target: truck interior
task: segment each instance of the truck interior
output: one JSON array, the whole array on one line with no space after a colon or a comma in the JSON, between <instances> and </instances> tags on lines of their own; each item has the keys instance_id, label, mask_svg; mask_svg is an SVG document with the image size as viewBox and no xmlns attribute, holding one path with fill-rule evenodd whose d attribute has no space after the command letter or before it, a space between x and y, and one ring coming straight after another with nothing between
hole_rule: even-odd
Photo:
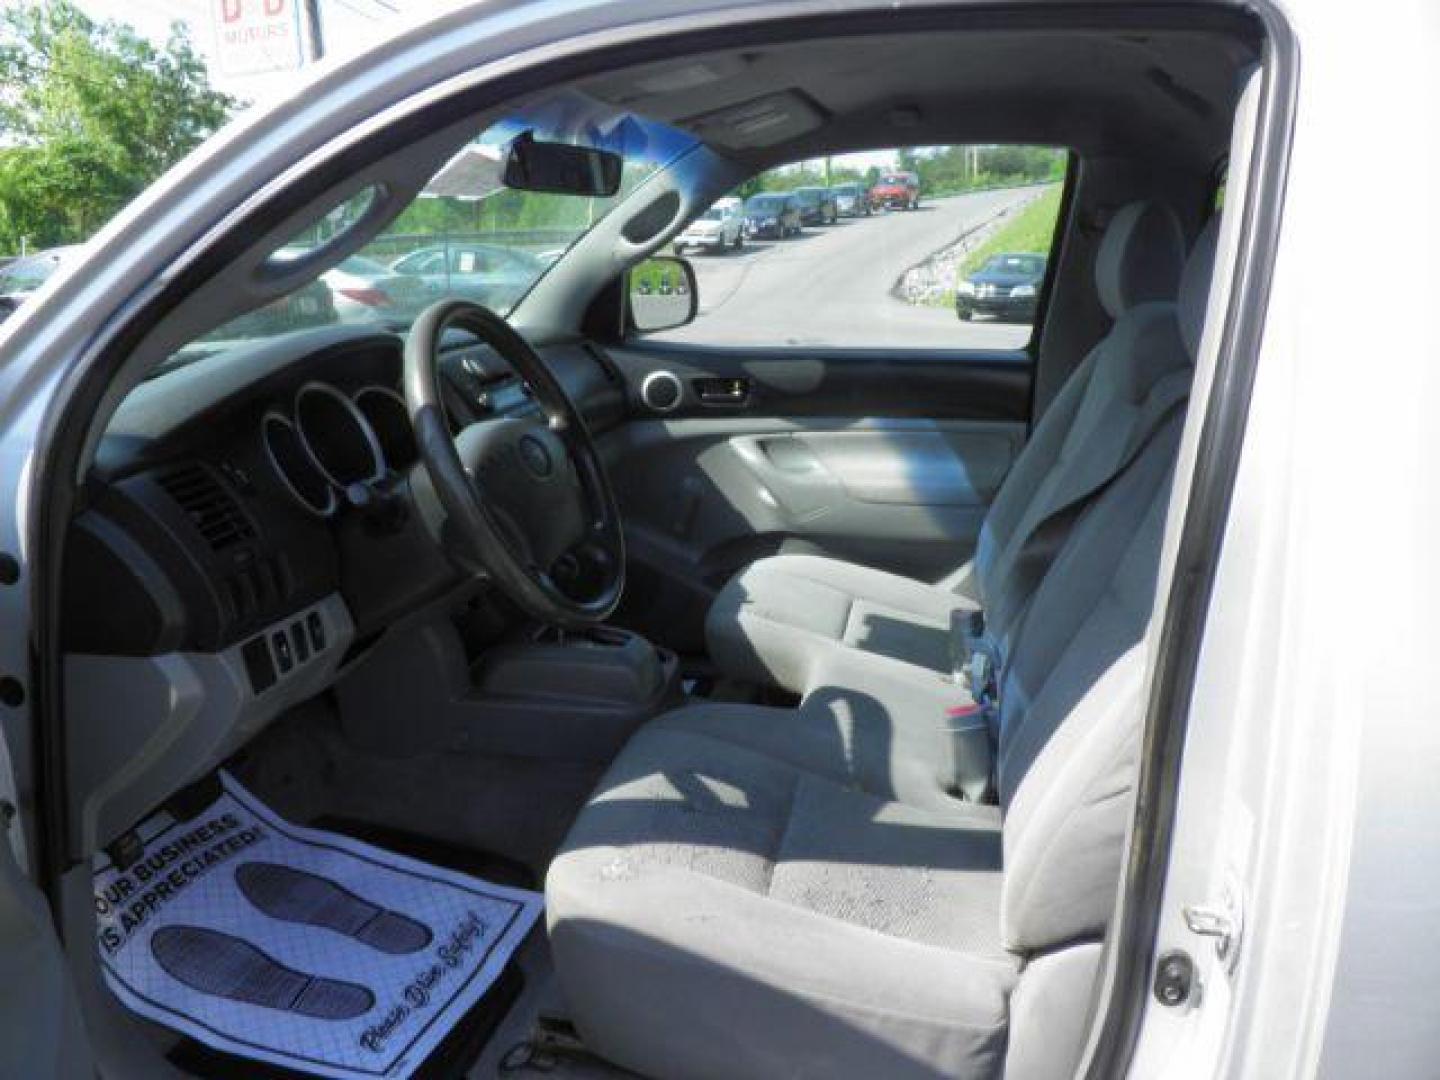
<instances>
[{"instance_id":1,"label":"truck interior","mask_svg":"<svg viewBox=\"0 0 1440 1080\"><path fill-rule=\"evenodd\" d=\"M67 957L91 1044L105 1075L262 1075L122 1006L107 986L95 939L94 860L124 858L139 824L160 809L182 820L212 799L222 769L286 820L333 830L496 882L544 891L545 916L430 1074L493 1077L540 1067L573 1077L1063 1077L1082 1060L1129 841L1154 641L1189 480L1181 448L1205 413L1194 375L1213 365L1228 271L1215 257L1238 187L1219 195L1243 94L1263 73L1265 35L1250 17L1209 7L902 9L882 18L764 19L594 57L522 88L479 84L429 121L380 133L368 155L309 185L135 335L93 410L53 605L61 710L42 747L55 815L31 846L50 853ZM1063 147L1068 162L1033 332L1020 348L788 344L701 343L641 332L627 275L721 197L768 168L832 155L956 143ZM556 115L575 104L647 134L645 171L504 310L434 307L404 326L327 324L215 347L217 328L298 290L376 236L482 133L514 115ZM341 201L368 205L332 242L278 264L273 255ZM938 212L928 191L907 218Z\"/></svg>"}]
</instances>

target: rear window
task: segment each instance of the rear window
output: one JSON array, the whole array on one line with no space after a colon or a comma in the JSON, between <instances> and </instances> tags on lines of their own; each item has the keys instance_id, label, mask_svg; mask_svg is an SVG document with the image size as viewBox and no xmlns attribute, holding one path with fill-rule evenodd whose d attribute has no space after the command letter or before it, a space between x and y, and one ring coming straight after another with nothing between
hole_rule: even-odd
<instances>
[{"instance_id":1,"label":"rear window","mask_svg":"<svg viewBox=\"0 0 1440 1080\"><path fill-rule=\"evenodd\" d=\"M756 176L734 194L745 198L744 244L691 255L698 286L699 315L690 325L651 335L655 340L715 346L945 350L1026 348L1042 305L1046 271L1055 243L1069 158L1065 150L1045 147L959 145L845 155L793 164ZM811 209L782 227L776 218L787 194L808 205L826 192L858 195L819 220Z\"/></svg>"}]
</instances>

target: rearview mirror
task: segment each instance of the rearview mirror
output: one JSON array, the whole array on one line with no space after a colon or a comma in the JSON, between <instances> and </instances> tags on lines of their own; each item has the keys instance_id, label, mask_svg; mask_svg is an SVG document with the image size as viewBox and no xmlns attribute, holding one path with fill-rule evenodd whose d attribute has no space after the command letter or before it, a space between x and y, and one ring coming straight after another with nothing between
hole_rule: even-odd
<instances>
[{"instance_id":1,"label":"rearview mirror","mask_svg":"<svg viewBox=\"0 0 1440 1080\"><path fill-rule=\"evenodd\" d=\"M539 142L527 130L510 143L503 171L503 182L509 188L528 191L598 197L613 196L619 189L623 167L623 159L613 152L561 143Z\"/></svg>"},{"instance_id":2,"label":"rearview mirror","mask_svg":"<svg viewBox=\"0 0 1440 1080\"><path fill-rule=\"evenodd\" d=\"M693 268L686 259L668 256L654 256L632 267L628 274L627 289L631 330L644 333L675 328L689 323L695 318L698 308L698 296Z\"/></svg>"}]
</instances>

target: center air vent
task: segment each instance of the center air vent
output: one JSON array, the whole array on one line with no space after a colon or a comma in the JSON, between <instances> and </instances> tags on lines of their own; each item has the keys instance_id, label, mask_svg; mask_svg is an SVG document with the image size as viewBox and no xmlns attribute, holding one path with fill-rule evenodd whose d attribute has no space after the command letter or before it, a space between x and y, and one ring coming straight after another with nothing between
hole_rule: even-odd
<instances>
[{"instance_id":1,"label":"center air vent","mask_svg":"<svg viewBox=\"0 0 1440 1080\"><path fill-rule=\"evenodd\" d=\"M197 463L173 469L159 476L158 483L181 508L213 551L220 551L255 536L254 530L237 503L218 478L204 466Z\"/></svg>"}]
</instances>

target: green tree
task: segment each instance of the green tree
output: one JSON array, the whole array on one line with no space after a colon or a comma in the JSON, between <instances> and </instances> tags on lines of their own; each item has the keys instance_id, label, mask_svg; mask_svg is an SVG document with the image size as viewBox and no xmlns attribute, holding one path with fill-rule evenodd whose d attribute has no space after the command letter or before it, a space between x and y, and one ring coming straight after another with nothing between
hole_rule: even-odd
<instances>
[{"instance_id":1,"label":"green tree","mask_svg":"<svg viewBox=\"0 0 1440 1080\"><path fill-rule=\"evenodd\" d=\"M169 41L159 49L122 24L92 21L68 0L30 1L0 12L0 251L19 249L22 237L34 248L81 241L224 122L239 102L211 88L203 61L193 49L181 24L174 25Z\"/></svg>"}]
</instances>

